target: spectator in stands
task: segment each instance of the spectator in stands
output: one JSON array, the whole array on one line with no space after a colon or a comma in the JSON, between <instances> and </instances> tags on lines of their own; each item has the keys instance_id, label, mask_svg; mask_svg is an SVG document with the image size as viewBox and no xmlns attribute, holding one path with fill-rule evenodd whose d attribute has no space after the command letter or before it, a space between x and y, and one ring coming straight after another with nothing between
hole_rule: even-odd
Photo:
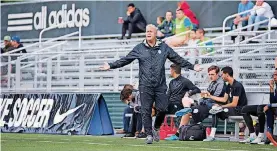
<instances>
[{"instance_id":1,"label":"spectator in stands","mask_svg":"<svg viewBox=\"0 0 277 151\"><path fill-rule=\"evenodd\" d=\"M180 2L178 4L178 8L183 10L184 14L184 15L188 17L192 23L193 27L193 29L197 29L199 26L199 22L196 17L195 13L191 10L189 4L185 1Z\"/></svg>"},{"instance_id":2,"label":"spectator in stands","mask_svg":"<svg viewBox=\"0 0 277 151\"><path fill-rule=\"evenodd\" d=\"M155 127L156 128L158 129L161 125L164 119L166 114L174 114L178 111L184 108L184 107L182 103L182 98L184 98L188 99L192 96L196 94L201 92L199 88L194 85L189 79L185 78L181 75L181 68L179 65L173 64L170 67L170 71L171 77L175 78L174 79L170 81L168 90L167 94L169 103L167 110L167 112L161 112L156 116ZM176 121L176 126L179 125L180 125L179 118L177 123ZM174 138L167 138L168 140L177 138L177 136Z\"/></svg>"},{"instance_id":3,"label":"spectator in stands","mask_svg":"<svg viewBox=\"0 0 277 151\"><path fill-rule=\"evenodd\" d=\"M248 20L248 25L249 25L260 22L265 20L269 20L270 21L274 16L273 12L270 5L266 2L263 1L265 0L257 0L256 3L255 7L254 5L252 12L251 10L251 15ZM254 25L253 31L257 31L260 26L263 25L267 25L268 22L261 24ZM246 30L251 31L252 29L252 27L250 27Z\"/></svg>"},{"instance_id":4,"label":"spectator in stands","mask_svg":"<svg viewBox=\"0 0 277 151\"><path fill-rule=\"evenodd\" d=\"M193 26L190 20L187 16L185 16L182 9L177 9L176 12L175 26L174 30L176 35L171 37L167 37L169 38L165 40L167 44L171 47L177 47L183 45L186 40L188 39L188 35L186 34L185 33L193 28Z\"/></svg>"},{"instance_id":5,"label":"spectator in stands","mask_svg":"<svg viewBox=\"0 0 277 151\"><path fill-rule=\"evenodd\" d=\"M168 57L168 59L184 68L193 69L196 71L200 71L201 69L199 65L193 65L180 56L171 48L167 44L160 42L156 39L157 31L156 26L150 24L146 28L146 39L141 43L134 47L134 48L127 56L120 59L112 63L106 63L99 69L105 70L114 69L122 67L129 64L136 59L140 60L139 61L139 88L142 105L141 107L143 123L144 128L147 135L146 144L152 144L154 140L159 142L159 129L152 129L152 118L151 116L153 103L155 102L155 106L157 110L157 113L166 111L168 103L166 92L166 84L165 69L164 65Z\"/></svg>"},{"instance_id":6,"label":"spectator in stands","mask_svg":"<svg viewBox=\"0 0 277 151\"><path fill-rule=\"evenodd\" d=\"M12 45L11 41L11 37L9 36L5 36L3 40L4 42L4 48L1 48L1 54L4 53L6 53L13 50L14 49L15 49ZM7 79L3 77L2 76L7 75L8 71L8 65L4 66L1 66L1 79L1 83L5 81L6 83ZM8 62L8 58L7 56L3 56L2 58L1 56L1 63L6 63Z\"/></svg>"},{"instance_id":7,"label":"spectator in stands","mask_svg":"<svg viewBox=\"0 0 277 151\"><path fill-rule=\"evenodd\" d=\"M197 47L197 42L198 44L199 39L196 38L196 30L194 29L192 29L189 34L189 40L184 43L187 44L188 47ZM190 56L190 58L188 58L192 61L190 62L196 62L196 58L195 57L199 55L199 53L197 49L193 48L194 49L188 49L186 52L186 56Z\"/></svg>"},{"instance_id":8,"label":"spectator in stands","mask_svg":"<svg viewBox=\"0 0 277 151\"><path fill-rule=\"evenodd\" d=\"M123 21L122 32L122 36L118 39L123 39L125 35L127 30L128 30L128 35L127 39L130 39L133 32L134 33L138 33L145 32L146 24L147 24L145 19L140 10L138 8L137 9L133 3L128 4L127 17L128 18Z\"/></svg>"},{"instance_id":9,"label":"spectator in stands","mask_svg":"<svg viewBox=\"0 0 277 151\"><path fill-rule=\"evenodd\" d=\"M209 111L215 103L216 101L212 99L208 98L205 98L205 95L208 91L212 96L222 97L224 96L226 87L224 82L222 78L219 76L220 68L216 66L212 66L208 68L208 75L211 82L208 87L207 92L202 90L201 95L203 98L199 100L200 104L195 106L189 107L194 103L190 100L186 99L182 100L182 102L184 107L185 108L175 113L178 116L182 116L180 126L189 124L190 119L190 115L195 123L201 122L209 116ZM216 118L217 117L213 116L212 125L212 131L211 136L212 134L214 135L216 130L217 124ZM169 140L177 140L178 136L179 136L178 132L173 136L166 139ZM219 103L221 102L216 102Z\"/></svg>"},{"instance_id":10,"label":"spectator in stands","mask_svg":"<svg viewBox=\"0 0 277 151\"><path fill-rule=\"evenodd\" d=\"M20 38L17 36L13 36L11 39L11 43L14 48L17 49L24 47L22 43L20 43ZM22 49L22 50L15 52L18 53L27 53L26 49Z\"/></svg>"},{"instance_id":11,"label":"spectator in stands","mask_svg":"<svg viewBox=\"0 0 277 151\"><path fill-rule=\"evenodd\" d=\"M175 24L176 22L175 29L175 34L178 34L191 30L193 27L191 20L186 16L185 15L182 9L177 9L176 11L176 15Z\"/></svg>"},{"instance_id":12,"label":"spectator in stands","mask_svg":"<svg viewBox=\"0 0 277 151\"><path fill-rule=\"evenodd\" d=\"M160 16L158 16L157 19L157 26L163 25L162 24L164 20L164 17Z\"/></svg>"},{"instance_id":13,"label":"spectator in stands","mask_svg":"<svg viewBox=\"0 0 277 151\"><path fill-rule=\"evenodd\" d=\"M267 120L267 132L266 134L268 139L272 142L274 146L277 146L277 137L273 135L274 116L274 115L277 116L277 56L275 59L275 70L273 74L273 79L269 82L270 90L270 104L269 104L264 107L264 111L266 114ZM274 84L276 88L274 89Z\"/></svg>"},{"instance_id":14,"label":"spectator in stands","mask_svg":"<svg viewBox=\"0 0 277 151\"><path fill-rule=\"evenodd\" d=\"M12 45L11 41L11 37L9 36L5 36L3 40L4 40L4 48L1 48L1 54L4 53L8 52L14 49L15 49Z\"/></svg>"},{"instance_id":15,"label":"spectator in stands","mask_svg":"<svg viewBox=\"0 0 277 151\"><path fill-rule=\"evenodd\" d=\"M170 36L174 35L174 31L175 23L173 19L173 13L171 11L167 11L166 14L166 18L162 23L162 24L158 26L158 30L157 37L161 39L166 37L170 37Z\"/></svg>"},{"instance_id":16,"label":"spectator in stands","mask_svg":"<svg viewBox=\"0 0 277 151\"><path fill-rule=\"evenodd\" d=\"M202 27L200 30L199 28L196 32L196 38L199 39L199 40L197 44L199 46L213 46L213 42L205 42L211 40L207 37L205 37L205 31ZM212 48L203 48L205 49L201 49L200 48L199 53L202 55L213 52L214 49Z\"/></svg>"},{"instance_id":17,"label":"spectator in stands","mask_svg":"<svg viewBox=\"0 0 277 151\"><path fill-rule=\"evenodd\" d=\"M121 91L122 97L122 101L130 106L134 109L134 111L132 115L131 127L129 128L128 133L123 137L135 137L136 132L140 133L142 129L142 122L140 110L141 106L140 96L138 91L134 91L131 89L124 89Z\"/></svg>"},{"instance_id":18,"label":"spectator in stands","mask_svg":"<svg viewBox=\"0 0 277 151\"><path fill-rule=\"evenodd\" d=\"M239 15L238 14L234 20L233 21L233 25L232 23L231 30L232 30L238 27L238 26L242 27L247 26L249 17L252 14L249 12L244 14ZM254 6L254 5L251 1L247 0L241 0L241 2L239 4L238 9L238 13L245 12L243 11L251 10Z\"/></svg>"}]
</instances>

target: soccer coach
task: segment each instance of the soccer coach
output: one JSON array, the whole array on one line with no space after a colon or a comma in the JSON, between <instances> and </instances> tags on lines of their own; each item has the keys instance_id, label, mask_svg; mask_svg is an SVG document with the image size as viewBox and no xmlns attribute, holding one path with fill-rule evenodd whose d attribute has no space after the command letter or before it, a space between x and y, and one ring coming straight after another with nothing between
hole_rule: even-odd
<instances>
[{"instance_id":1,"label":"soccer coach","mask_svg":"<svg viewBox=\"0 0 277 151\"><path fill-rule=\"evenodd\" d=\"M139 62L139 89L141 100L141 104L142 120L145 131L147 135L146 142L148 144L152 144L154 140L159 142L159 134L158 130L152 130L152 118L151 116L153 103L155 102L155 106L157 110L157 113L166 111L168 105L168 101L166 93L167 89L165 73L165 63L167 58L174 63L182 67L197 71L201 70L199 65L193 65L181 57L171 48L167 44L159 42L156 38L157 30L154 25L151 24L146 26L146 39L141 43L135 46L131 52L127 56L120 59L112 63L106 63L99 69L106 70L119 68L129 64L137 58Z\"/></svg>"}]
</instances>

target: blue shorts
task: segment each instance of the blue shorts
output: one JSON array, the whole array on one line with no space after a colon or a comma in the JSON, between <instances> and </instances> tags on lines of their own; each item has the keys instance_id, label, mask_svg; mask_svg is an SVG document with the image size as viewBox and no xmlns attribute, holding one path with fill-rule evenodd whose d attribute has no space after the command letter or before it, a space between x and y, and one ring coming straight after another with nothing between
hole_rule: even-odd
<instances>
[{"instance_id":1,"label":"blue shorts","mask_svg":"<svg viewBox=\"0 0 277 151\"><path fill-rule=\"evenodd\" d=\"M201 106L202 105L206 105L210 110L214 104L216 104L214 100L207 98L201 98L199 101Z\"/></svg>"}]
</instances>

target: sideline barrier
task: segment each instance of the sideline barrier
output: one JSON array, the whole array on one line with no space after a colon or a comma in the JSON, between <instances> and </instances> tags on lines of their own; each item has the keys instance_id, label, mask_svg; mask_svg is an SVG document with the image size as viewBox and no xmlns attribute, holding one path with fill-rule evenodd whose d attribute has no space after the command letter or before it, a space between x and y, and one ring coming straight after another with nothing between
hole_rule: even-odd
<instances>
[{"instance_id":1,"label":"sideline barrier","mask_svg":"<svg viewBox=\"0 0 277 151\"><path fill-rule=\"evenodd\" d=\"M34 133L57 134L94 135L114 135L113 128L107 106L101 93L44 93L39 94L1 94L0 101L1 104L0 109L1 113L0 124L1 132Z\"/></svg>"}]
</instances>

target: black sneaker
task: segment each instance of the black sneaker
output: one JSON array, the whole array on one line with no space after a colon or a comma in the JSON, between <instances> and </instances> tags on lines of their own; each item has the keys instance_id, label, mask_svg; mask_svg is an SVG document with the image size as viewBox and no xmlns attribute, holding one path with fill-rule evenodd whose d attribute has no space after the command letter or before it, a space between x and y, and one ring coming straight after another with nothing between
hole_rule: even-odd
<instances>
[{"instance_id":1,"label":"black sneaker","mask_svg":"<svg viewBox=\"0 0 277 151\"><path fill-rule=\"evenodd\" d=\"M123 138L131 138L135 137L135 135L131 133L128 133L124 135Z\"/></svg>"},{"instance_id":2,"label":"black sneaker","mask_svg":"<svg viewBox=\"0 0 277 151\"><path fill-rule=\"evenodd\" d=\"M148 136L144 133L142 132L138 134L136 138L140 139L144 139Z\"/></svg>"},{"instance_id":3,"label":"black sneaker","mask_svg":"<svg viewBox=\"0 0 277 151\"><path fill-rule=\"evenodd\" d=\"M264 142L264 144L269 145L271 143L269 139L266 139Z\"/></svg>"}]
</instances>

